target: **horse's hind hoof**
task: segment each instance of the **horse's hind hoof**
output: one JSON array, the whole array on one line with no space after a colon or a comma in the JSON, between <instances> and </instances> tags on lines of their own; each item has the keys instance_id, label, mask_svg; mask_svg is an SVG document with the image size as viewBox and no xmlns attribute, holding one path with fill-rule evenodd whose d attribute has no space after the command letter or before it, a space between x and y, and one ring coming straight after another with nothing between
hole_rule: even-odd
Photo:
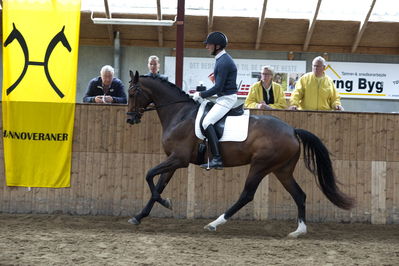
<instances>
[{"instance_id":1,"label":"horse's hind hoof","mask_svg":"<svg viewBox=\"0 0 399 266\"><path fill-rule=\"evenodd\" d=\"M139 225L140 223L140 221L139 221L134 217L130 219L129 218L128 223L130 223L135 225Z\"/></svg>"},{"instance_id":2,"label":"horse's hind hoof","mask_svg":"<svg viewBox=\"0 0 399 266\"><path fill-rule=\"evenodd\" d=\"M204 227L205 230L212 231L212 232L216 231L216 227L209 224L205 226Z\"/></svg>"},{"instance_id":3,"label":"horse's hind hoof","mask_svg":"<svg viewBox=\"0 0 399 266\"><path fill-rule=\"evenodd\" d=\"M306 232L299 232L295 231L290 233L286 236L289 238L297 238L301 236L306 234Z\"/></svg>"}]
</instances>

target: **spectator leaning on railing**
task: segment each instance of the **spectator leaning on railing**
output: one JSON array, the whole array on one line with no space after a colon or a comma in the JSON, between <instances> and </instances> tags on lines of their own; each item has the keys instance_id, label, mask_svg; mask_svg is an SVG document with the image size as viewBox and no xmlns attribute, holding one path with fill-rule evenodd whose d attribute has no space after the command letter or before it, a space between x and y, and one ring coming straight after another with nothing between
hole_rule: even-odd
<instances>
[{"instance_id":1,"label":"spectator leaning on railing","mask_svg":"<svg viewBox=\"0 0 399 266\"><path fill-rule=\"evenodd\" d=\"M114 69L110 65L106 65L102 67L100 72L100 76L92 79L89 83L86 93L83 99L83 102L90 103L127 103L127 98L122 81L114 77Z\"/></svg>"},{"instance_id":2,"label":"spectator leaning on railing","mask_svg":"<svg viewBox=\"0 0 399 266\"><path fill-rule=\"evenodd\" d=\"M255 83L251 86L250 91L245 101L244 106L246 108L253 108L269 110L274 109L286 109L287 105L283 90L281 86L277 83L272 81L273 80L274 72L273 68L269 66L263 66L261 70L261 80Z\"/></svg>"},{"instance_id":3,"label":"spectator leaning on railing","mask_svg":"<svg viewBox=\"0 0 399 266\"><path fill-rule=\"evenodd\" d=\"M326 66L326 62L324 58L318 55L312 62L312 72L307 73L299 79L291 96L290 105L289 110L336 110L343 111L344 109L341 104L339 94L331 78L327 76L324 72Z\"/></svg>"}]
</instances>

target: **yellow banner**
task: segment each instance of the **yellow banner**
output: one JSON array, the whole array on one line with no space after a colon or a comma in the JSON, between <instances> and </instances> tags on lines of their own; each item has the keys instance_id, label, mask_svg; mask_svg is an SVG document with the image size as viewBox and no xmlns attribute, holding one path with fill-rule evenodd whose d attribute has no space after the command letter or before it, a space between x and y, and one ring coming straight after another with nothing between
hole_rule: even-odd
<instances>
[{"instance_id":1,"label":"yellow banner","mask_svg":"<svg viewBox=\"0 0 399 266\"><path fill-rule=\"evenodd\" d=\"M3 80L2 97L4 154L6 181L8 186L45 187L70 187L71 154L72 148L76 90L77 66L80 20L80 0L5 0L3 4Z\"/></svg>"}]
</instances>

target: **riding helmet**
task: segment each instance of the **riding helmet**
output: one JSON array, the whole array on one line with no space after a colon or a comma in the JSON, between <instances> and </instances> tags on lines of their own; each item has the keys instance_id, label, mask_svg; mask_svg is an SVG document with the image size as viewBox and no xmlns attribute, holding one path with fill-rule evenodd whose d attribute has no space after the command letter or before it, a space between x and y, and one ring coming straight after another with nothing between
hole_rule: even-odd
<instances>
[{"instance_id":1,"label":"riding helmet","mask_svg":"<svg viewBox=\"0 0 399 266\"><path fill-rule=\"evenodd\" d=\"M226 47L228 43L228 40L225 34L221 32L211 32L207 37L205 41L204 40L204 44L209 44L220 45L222 49Z\"/></svg>"}]
</instances>

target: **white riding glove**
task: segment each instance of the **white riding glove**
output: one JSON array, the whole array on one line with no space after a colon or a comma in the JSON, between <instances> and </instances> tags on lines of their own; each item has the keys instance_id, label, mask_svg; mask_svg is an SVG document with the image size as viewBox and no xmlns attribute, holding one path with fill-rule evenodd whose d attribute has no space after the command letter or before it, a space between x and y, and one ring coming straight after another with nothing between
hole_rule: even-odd
<instances>
[{"instance_id":1,"label":"white riding glove","mask_svg":"<svg viewBox=\"0 0 399 266\"><path fill-rule=\"evenodd\" d=\"M193 100L198 102L201 103L202 103L204 99L200 96L200 92L195 92L193 96Z\"/></svg>"}]
</instances>

